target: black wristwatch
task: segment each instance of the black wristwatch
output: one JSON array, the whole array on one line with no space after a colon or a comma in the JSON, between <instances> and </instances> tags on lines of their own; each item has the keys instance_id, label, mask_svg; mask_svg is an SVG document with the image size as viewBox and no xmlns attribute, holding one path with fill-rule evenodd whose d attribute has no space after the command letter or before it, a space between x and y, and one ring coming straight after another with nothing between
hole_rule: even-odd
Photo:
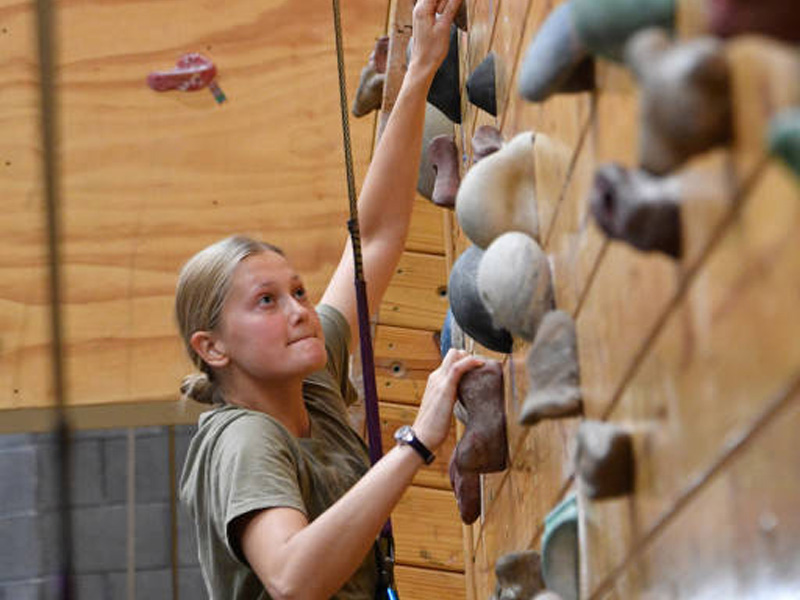
<instances>
[{"instance_id":1,"label":"black wristwatch","mask_svg":"<svg viewBox=\"0 0 800 600\"><path fill-rule=\"evenodd\" d=\"M434 461L435 455L420 441L411 427L407 425L404 425L397 429L394 435L396 442L400 445L408 445L414 449L422 458L427 466Z\"/></svg>"}]
</instances>

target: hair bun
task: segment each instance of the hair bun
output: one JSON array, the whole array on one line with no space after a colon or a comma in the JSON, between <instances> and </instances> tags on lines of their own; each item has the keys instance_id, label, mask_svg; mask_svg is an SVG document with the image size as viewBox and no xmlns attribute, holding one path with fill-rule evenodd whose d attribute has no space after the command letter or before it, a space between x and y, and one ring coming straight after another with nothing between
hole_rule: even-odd
<instances>
[{"instance_id":1,"label":"hair bun","mask_svg":"<svg viewBox=\"0 0 800 600\"><path fill-rule=\"evenodd\" d=\"M200 372L188 375L183 379L180 390L184 398L189 398L197 402L204 404L214 404L216 387L209 378L206 373Z\"/></svg>"}]
</instances>

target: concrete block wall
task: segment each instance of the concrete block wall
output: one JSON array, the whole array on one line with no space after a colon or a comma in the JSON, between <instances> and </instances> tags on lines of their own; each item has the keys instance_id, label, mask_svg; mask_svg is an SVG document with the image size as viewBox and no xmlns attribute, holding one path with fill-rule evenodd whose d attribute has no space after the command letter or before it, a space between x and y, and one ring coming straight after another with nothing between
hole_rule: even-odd
<instances>
[{"instance_id":1,"label":"concrete block wall","mask_svg":"<svg viewBox=\"0 0 800 600\"><path fill-rule=\"evenodd\" d=\"M0 435L0 600L56 599L59 562L58 538L60 517L57 484L56 446L51 434ZM112 600L128 598L128 429L75 432L71 444L70 514L72 521L73 566L77 596L83 600ZM135 597L144 599L205 598L206 594L197 559L196 545L191 520L179 504L177 508L177 564L173 565L170 485L169 432L167 427L135 429ZM175 427L175 462L178 479L194 426ZM173 567L177 572L177 589L173 591Z\"/></svg>"}]
</instances>

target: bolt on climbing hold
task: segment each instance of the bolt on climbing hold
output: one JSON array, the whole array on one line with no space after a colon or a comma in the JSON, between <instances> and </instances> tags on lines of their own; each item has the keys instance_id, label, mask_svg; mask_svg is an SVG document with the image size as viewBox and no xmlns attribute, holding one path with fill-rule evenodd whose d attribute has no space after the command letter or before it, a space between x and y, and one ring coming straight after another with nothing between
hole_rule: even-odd
<instances>
[{"instance_id":1,"label":"bolt on climbing hold","mask_svg":"<svg viewBox=\"0 0 800 600\"><path fill-rule=\"evenodd\" d=\"M568 417L578 415L582 412L582 401L575 324L571 316L563 311L558 310L547 313L541 322L531 349L526 359L526 367L528 379L528 393L525 399L520 413L519 422L525 425L532 425L544 419Z\"/></svg>"},{"instance_id":2,"label":"bolt on climbing hold","mask_svg":"<svg viewBox=\"0 0 800 600\"><path fill-rule=\"evenodd\" d=\"M421 159L418 174L417 191L428 200L432 200L436 179L436 172L429 156L428 148L434 139L441 136L453 137L455 129L453 123L436 107L429 103L426 106L425 122L423 132Z\"/></svg>"},{"instance_id":3,"label":"bolt on climbing hold","mask_svg":"<svg viewBox=\"0 0 800 600\"><path fill-rule=\"evenodd\" d=\"M665 30L651 29L639 33L631 39L625 50L626 61L633 71L640 85L639 165L653 174L667 174L693 156L730 141L732 137L732 112L730 94L730 75L723 44L715 38L703 37L680 43L673 43Z\"/></svg>"},{"instance_id":4,"label":"bolt on climbing hold","mask_svg":"<svg viewBox=\"0 0 800 600\"><path fill-rule=\"evenodd\" d=\"M680 258L682 252L681 185L678 176L656 177L640 170L629 170L617 164L608 164L600 167L595 174L589 202L592 215L600 228L611 238L623 240L640 250L661 252L675 258Z\"/></svg>"},{"instance_id":5,"label":"bolt on climbing hold","mask_svg":"<svg viewBox=\"0 0 800 600\"><path fill-rule=\"evenodd\" d=\"M578 600L579 594L579 559L578 536L578 516L577 497L571 493L546 516L541 546L542 573L544 581L548 589L556 593L565 600Z\"/></svg>"},{"instance_id":6,"label":"bolt on climbing hold","mask_svg":"<svg viewBox=\"0 0 800 600\"><path fill-rule=\"evenodd\" d=\"M534 136L533 132L523 132L515 137L501 149L481 160L467 171L461 183L456 202L456 214L460 227L473 243L484 249L498 236L509 231L521 231L538 240L539 226L535 193Z\"/></svg>"},{"instance_id":7,"label":"bolt on climbing hold","mask_svg":"<svg viewBox=\"0 0 800 600\"><path fill-rule=\"evenodd\" d=\"M792 108L779 113L771 120L768 135L768 145L771 154L779 158L793 171L796 176L800 177L800 108Z\"/></svg>"},{"instance_id":8,"label":"bolt on climbing hold","mask_svg":"<svg viewBox=\"0 0 800 600\"><path fill-rule=\"evenodd\" d=\"M452 25L448 53L436 73L429 89L427 100L441 111L454 123L461 123L461 105L460 82L458 31L457 27Z\"/></svg>"},{"instance_id":9,"label":"bolt on climbing hold","mask_svg":"<svg viewBox=\"0 0 800 600\"><path fill-rule=\"evenodd\" d=\"M545 314L553 308L554 298L549 263L546 256L534 239L524 233L513 231L504 234L495 239L483 255L478 270L478 288L480 297L491 316L495 326L504 328L514 336L532 342L540 323Z\"/></svg>"},{"instance_id":10,"label":"bolt on climbing hold","mask_svg":"<svg viewBox=\"0 0 800 600\"><path fill-rule=\"evenodd\" d=\"M572 14L572 2L565 2L554 9L536 34L527 50L520 69L519 91L522 96L531 102L542 102L552 95L559 93L574 93L592 90L595 86L594 75L594 63L587 48L580 39L574 25Z\"/></svg>"},{"instance_id":11,"label":"bolt on climbing hold","mask_svg":"<svg viewBox=\"0 0 800 600\"><path fill-rule=\"evenodd\" d=\"M509 332L494 325L491 317L479 295L477 281L477 275L479 264L484 253L481 249L474 245L469 247L458 257L452 268L448 286L451 308L454 319L465 333L485 347L496 352L507 353L511 352L513 340Z\"/></svg>"},{"instance_id":12,"label":"bolt on climbing hold","mask_svg":"<svg viewBox=\"0 0 800 600\"><path fill-rule=\"evenodd\" d=\"M458 398L468 414L464 433L454 449L455 462L459 470L486 473L502 471L507 467L508 455L502 364L494 360L487 360L484 365L468 372L461 379L458 386Z\"/></svg>"},{"instance_id":13,"label":"bolt on climbing hold","mask_svg":"<svg viewBox=\"0 0 800 600\"><path fill-rule=\"evenodd\" d=\"M583 421L579 427L576 438L575 470L588 496L593 499L605 499L629 494L633 491L635 474L632 436L620 426L611 423L596 421Z\"/></svg>"},{"instance_id":14,"label":"bolt on climbing hold","mask_svg":"<svg viewBox=\"0 0 800 600\"><path fill-rule=\"evenodd\" d=\"M351 111L355 117L362 117L381 107L387 67L389 36L382 36L376 40L375 45L369 57L367 64L361 71L359 85L352 105Z\"/></svg>"},{"instance_id":15,"label":"bolt on climbing hold","mask_svg":"<svg viewBox=\"0 0 800 600\"><path fill-rule=\"evenodd\" d=\"M497 116L496 81L496 62L495 53L491 52L478 66L467 79L466 86L468 98L471 103L493 116Z\"/></svg>"},{"instance_id":16,"label":"bolt on climbing hold","mask_svg":"<svg viewBox=\"0 0 800 600\"><path fill-rule=\"evenodd\" d=\"M452 136L443 135L433 139L427 149L429 160L436 174L434 186L431 197L434 204L444 208L454 208L457 194L460 183L460 157L458 149Z\"/></svg>"},{"instance_id":17,"label":"bolt on climbing hold","mask_svg":"<svg viewBox=\"0 0 800 600\"><path fill-rule=\"evenodd\" d=\"M151 72L147 78L147 84L152 90L161 92L171 90L186 91L195 91L205 88L209 89L217 102L221 104L227 99L216 82L217 70L213 62L199 53L188 53L179 58L174 68L168 71L159 71Z\"/></svg>"},{"instance_id":18,"label":"bolt on climbing hold","mask_svg":"<svg viewBox=\"0 0 800 600\"><path fill-rule=\"evenodd\" d=\"M541 560L539 553L535 551L512 552L499 557L495 563L496 585L491 600L531 600L535 595L544 590L545 584L542 577Z\"/></svg>"},{"instance_id":19,"label":"bolt on climbing hold","mask_svg":"<svg viewBox=\"0 0 800 600\"><path fill-rule=\"evenodd\" d=\"M495 127L491 125L481 125L475 132L472 138L471 142L473 162L477 162L482 159L500 150L503 146L503 138L501 132Z\"/></svg>"}]
</instances>

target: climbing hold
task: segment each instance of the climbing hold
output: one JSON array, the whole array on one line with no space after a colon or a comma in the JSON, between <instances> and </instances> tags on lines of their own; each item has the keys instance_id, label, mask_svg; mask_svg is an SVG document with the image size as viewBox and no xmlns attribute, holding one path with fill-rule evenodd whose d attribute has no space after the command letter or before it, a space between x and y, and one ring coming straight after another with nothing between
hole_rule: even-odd
<instances>
[{"instance_id":1,"label":"climbing hold","mask_svg":"<svg viewBox=\"0 0 800 600\"><path fill-rule=\"evenodd\" d=\"M389 39L388 35L377 39L366 66L362 69L359 84L351 110L354 116L362 117L377 109L381 106L387 66Z\"/></svg>"},{"instance_id":2,"label":"climbing hold","mask_svg":"<svg viewBox=\"0 0 800 600\"><path fill-rule=\"evenodd\" d=\"M519 422L525 425L532 425L543 419L568 417L580 414L582 410L576 335L574 319L565 312L558 310L546 313L538 330L532 347L526 359L529 390L520 413Z\"/></svg>"},{"instance_id":3,"label":"climbing hold","mask_svg":"<svg viewBox=\"0 0 800 600\"><path fill-rule=\"evenodd\" d=\"M729 70L722 43L715 38L703 37L680 43L673 43L665 30L651 29L641 32L632 38L625 51L626 61L633 70L641 86L640 107L639 162L642 168L655 174L665 174L679 166L690 157L730 141L732 137L732 117Z\"/></svg>"},{"instance_id":4,"label":"climbing hold","mask_svg":"<svg viewBox=\"0 0 800 600\"><path fill-rule=\"evenodd\" d=\"M461 105L459 59L459 51L458 42L459 36L457 27L452 25L448 53L436 73L429 89L427 98L429 103L437 107L454 123L461 123Z\"/></svg>"},{"instance_id":5,"label":"climbing hold","mask_svg":"<svg viewBox=\"0 0 800 600\"><path fill-rule=\"evenodd\" d=\"M673 30L675 18L675 0L570 0L572 4L571 14L574 26L579 38L592 54L598 54L615 61L622 61L624 47L628 39L639 30L651 27L660 27Z\"/></svg>"},{"instance_id":6,"label":"climbing hold","mask_svg":"<svg viewBox=\"0 0 800 600\"><path fill-rule=\"evenodd\" d=\"M492 52L483 60L468 78L466 84L468 98L470 102L493 116L497 116L496 87L495 58L495 54Z\"/></svg>"},{"instance_id":7,"label":"climbing hold","mask_svg":"<svg viewBox=\"0 0 800 600\"><path fill-rule=\"evenodd\" d=\"M532 600L562 600L561 596L552 591L548 590L544 590L536 595Z\"/></svg>"},{"instance_id":8,"label":"climbing hold","mask_svg":"<svg viewBox=\"0 0 800 600\"><path fill-rule=\"evenodd\" d=\"M595 499L609 498L629 494L633 490L635 473L633 447L631 435L618 426L610 423L595 421L583 421L578 429L575 459L575 470L583 484L589 497Z\"/></svg>"},{"instance_id":9,"label":"climbing hold","mask_svg":"<svg viewBox=\"0 0 800 600\"><path fill-rule=\"evenodd\" d=\"M460 516L462 520L465 524L471 524L477 520L481 513L480 475L478 473L466 471L461 471L456 464L455 457L455 453L451 457L449 465L449 476L459 510Z\"/></svg>"},{"instance_id":10,"label":"climbing hold","mask_svg":"<svg viewBox=\"0 0 800 600\"><path fill-rule=\"evenodd\" d=\"M478 473L488 473L502 471L507 467L508 454L502 365L496 360L486 360L485 364L464 374L458 384L458 396L468 415L464 433L454 449L455 462L460 471L470 471Z\"/></svg>"},{"instance_id":11,"label":"climbing hold","mask_svg":"<svg viewBox=\"0 0 800 600\"><path fill-rule=\"evenodd\" d=\"M535 595L543 590L545 586L541 570L541 561L539 553L535 551L524 551L506 554L497 559L495 564L496 586L491 600L531 600Z\"/></svg>"},{"instance_id":12,"label":"climbing hold","mask_svg":"<svg viewBox=\"0 0 800 600\"><path fill-rule=\"evenodd\" d=\"M630 170L616 164L608 164L600 167L596 172L590 198L591 211L598 225L609 237L626 241L639 250L661 252L679 259L682 252L682 230L680 206L681 201L679 179L675 176L658 178L640 170Z\"/></svg>"},{"instance_id":13,"label":"climbing hold","mask_svg":"<svg viewBox=\"0 0 800 600\"><path fill-rule=\"evenodd\" d=\"M436 172L430 160L427 149L434 138L444 135L452 137L454 133L454 124L438 109L428 102L426 110L422 144L422 150L418 176L417 191L428 200L432 200L436 177Z\"/></svg>"},{"instance_id":14,"label":"climbing hold","mask_svg":"<svg viewBox=\"0 0 800 600\"><path fill-rule=\"evenodd\" d=\"M462 0L458 10L455 16L454 21L457 27L463 31L468 31L469 27L468 18L467 4L467 0Z\"/></svg>"},{"instance_id":15,"label":"climbing hold","mask_svg":"<svg viewBox=\"0 0 800 600\"><path fill-rule=\"evenodd\" d=\"M535 240L522 232L508 232L495 239L483 255L478 270L478 288L480 297L491 316L495 326L508 330L512 335L532 342L544 314L553 309L554 302L549 263L546 256Z\"/></svg>"},{"instance_id":16,"label":"climbing hold","mask_svg":"<svg viewBox=\"0 0 800 600\"><path fill-rule=\"evenodd\" d=\"M428 148L429 160L436 174L431 200L438 206L449 208L454 208L460 181L460 157L458 149L452 136L438 136L432 140Z\"/></svg>"},{"instance_id":17,"label":"climbing hold","mask_svg":"<svg viewBox=\"0 0 800 600\"><path fill-rule=\"evenodd\" d=\"M494 326L491 317L479 296L477 282L477 273L479 264L484 253L481 249L473 245L466 249L455 262L452 268L448 286L451 309L455 320L464 332L485 347L496 352L507 353L511 352L513 340L509 332Z\"/></svg>"},{"instance_id":18,"label":"climbing hold","mask_svg":"<svg viewBox=\"0 0 800 600\"><path fill-rule=\"evenodd\" d=\"M477 162L482 159L500 150L503 145L503 138L501 133L496 127L489 125L481 125L475 132L471 141L473 162Z\"/></svg>"},{"instance_id":19,"label":"climbing hold","mask_svg":"<svg viewBox=\"0 0 800 600\"><path fill-rule=\"evenodd\" d=\"M728 37L745 33L758 33L770 36L790 42L800 42L800 5L797 1L777 0L760 0L756 2L752 0L710 0L710 29L713 34L723 37Z\"/></svg>"},{"instance_id":20,"label":"climbing hold","mask_svg":"<svg viewBox=\"0 0 800 600\"><path fill-rule=\"evenodd\" d=\"M527 51L521 67L519 83L520 94L529 101L542 102L553 94L581 92L594 89L594 65L587 49L578 36L573 23L571 2L565 2L554 9L535 36Z\"/></svg>"},{"instance_id":21,"label":"climbing hold","mask_svg":"<svg viewBox=\"0 0 800 600\"><path fill-rule=\"evenodd\" d=\"M218 103L224 102L226 97L215 81L217 70L212 61L198 53L189 53L181 56L172 70L153 72L148 75L147 84L152 89L159 92L172 90L185 91L196 91L208 87Z\"/></svg>"},{"instance_id":22,"label":"climbing hold","mask_svg":"<svg viewBox=\"0 0 800 600\"><path fill-rule=\"evenodd\" d=\"M539 233L537 208L535 196L534 133L525 132L516 136L500 150L481 160L467 171L461 183L456 202L456 213L460 227L473 243L484 249L498 236L509 231L521 231L538 240Z\"/></svg>"},{"instance_id":23,"label":"climbing hold","mask_svg":"<svg viewBox=\"0 0 800 600\"><path fill-rule=\"evenodd\" d=\"M771 154L783 160L785 164L791 168L796 175L800 178L800 108L792 108L784 111L773 117L769 129L769 148Z\"/></svg>"},{"instance_id":24,"label":"climbing hold","mask_svg":"<svg viewBox=\"0 0 800 600\"><path fill-rule=\"evenodd\" d=\"M565 600L578 600L579 590L578 510L576 496L571 494L551 511L545 519L544 532L542 538L541 550L542 570L543 579L548 589L556 593Z\"/></svg>"}]
</instances>

